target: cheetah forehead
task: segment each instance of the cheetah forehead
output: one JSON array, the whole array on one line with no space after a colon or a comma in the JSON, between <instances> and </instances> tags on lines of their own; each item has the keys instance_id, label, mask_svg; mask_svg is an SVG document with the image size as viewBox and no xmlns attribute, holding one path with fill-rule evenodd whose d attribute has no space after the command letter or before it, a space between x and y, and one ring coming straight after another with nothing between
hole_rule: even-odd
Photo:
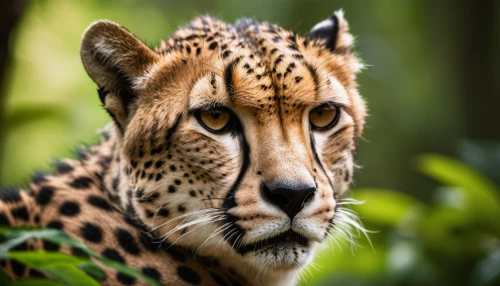
<instances>
[{"instance_id":1,"label":"cheetah forehead","mask_svg":"<svg viewBox=\"0 0 500 286\"><path fill-rule=\"evenodd\" d=\"M345 90L356 88L352 70L353 62L360 63L349 49L341 49L337 52L332 52L319 41L298 35L291 31L274 24L247 19L239 19L233 26L210 16L203 16L195 19L187 25L173 33L171 37L163 41L154 51L168 58L174 58L181 64L177 65L182 70L182 79L176 88L182 91L189 91L190 106L194 107L210 102L228 103L257 108L266 100L278 97L288 98L290 106L297 107L333 99L347 107L351 101ZM162 75L164 65L160 64L150 69L149 76L162 78L153 72L155 71Z\"/></svg>"}]
</instances>

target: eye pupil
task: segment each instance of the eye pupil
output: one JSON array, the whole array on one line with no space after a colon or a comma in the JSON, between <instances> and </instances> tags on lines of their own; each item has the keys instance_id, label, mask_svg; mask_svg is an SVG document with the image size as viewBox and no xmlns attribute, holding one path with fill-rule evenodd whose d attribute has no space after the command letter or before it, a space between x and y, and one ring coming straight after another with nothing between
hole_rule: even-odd
<instances>
[{"instance_id":1,"label":"eye pupil","mask_svg":"<svg viewBox=\"0 0 500 286\"><path fill-rule=\"evenodd\" d=\"M195 113L195 117L202 126L209 131L215 133L223 133L227 132L231 122L233 118L232 113L226 108L215 108L217 109L205 110L200 110Z\"/></svg>"},{"instance_id":2,"label":"eye pupil","mask_svg":"<svg viewBox=\"0 0 500 286\"><path fill-rule=\"evenodd\" d=\"M330 105L328 104L324 104L312 110L309 115L309 120L312 128L316 130L323 131L329 129L333 127L337 124L339 118L340 112L339 107Z\"/></svg>"}]
</instances>

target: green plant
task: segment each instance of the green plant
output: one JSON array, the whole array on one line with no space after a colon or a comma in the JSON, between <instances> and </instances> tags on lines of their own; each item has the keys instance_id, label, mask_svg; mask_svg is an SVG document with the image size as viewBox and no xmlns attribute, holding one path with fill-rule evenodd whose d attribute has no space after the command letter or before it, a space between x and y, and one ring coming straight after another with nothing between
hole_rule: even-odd
<instances>
[{"instance_id":1,"label":"green plant","mask_svg":"<svg viewBox=\"0 0 500 286\"><path fill-rule=\"evenodd\" d=\"M9 277L3 272L0 273L0 285L18 286L41 285L100 285L96 280L105 278L105 273L100 266L106 266L114 269L123 274L140 279L148 282L152 285L158 285L155 281L136 270L111 260L98 256L83 244L69 236L67 233L58 230L48 229L37 229L3 228L0 228L0 235L2 239L0 246L0 260L12 259L39 271L54 280L40 279L30 279L22 281L11 281ZM67 245L79 249L84 255L81 257L72 256L64 253L56 252L34 251L17 251L14 249L31 239L42 239L54 243Z\"/></svg>"},{"instance_id":2,"label":"green plant","mask_svg":"<svg viewBox=\"0 0 500 286\"><path fill-rule=\"evenodd\" d=\"M324 285L338 284L345 285L496 285L500 280L500 208L500 189L489 179L478 172L457 160L435 154L429 154L418 157L416 170L444 185L437 189L432 202L427 204L400 192L391 190L369 189L357 189L352 192L352 197L367 203L362 205L354 205L353 209L358 213L367 227L379 231L371 236L373 251L366 240L360 239L360 247L355 254L342 252L332 243L331 247L321 252L315 264L323 267L309 267L303 274L302 284L305 285L314 280L315 284Z\"/></svg>"}]
</instances>

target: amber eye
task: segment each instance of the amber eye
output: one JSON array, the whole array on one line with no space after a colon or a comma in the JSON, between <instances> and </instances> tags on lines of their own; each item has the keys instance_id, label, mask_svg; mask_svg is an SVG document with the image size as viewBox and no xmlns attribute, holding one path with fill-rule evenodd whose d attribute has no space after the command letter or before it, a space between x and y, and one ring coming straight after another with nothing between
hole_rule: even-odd
<instances>
[{"instance_id":1,"label":"amber eye","mask_svg":"<svg viewBox=\"0 0 500 286\"><path fill-rule=\"evenodd\" d=\"M202 110L197 113L197 118L201 125L210 131L215 133L219 133L223 132L227 130L230 124L232 115L229 110L222 108L218 108L216 109L206 110Z\"/></svg>"},{"instance_id":2,"label":"amber eye","mask_svg":"<svg viewBox=\"0 0 500 286\"><path fill-rule=\"evenodd\" d=\"M310 123L313 129L322 131L334 127L337 123L339 118L340 112L339 107L335 106L332 106L328 104L324 104L310 111L309 117Z\"/></svg>"}]
</instances>

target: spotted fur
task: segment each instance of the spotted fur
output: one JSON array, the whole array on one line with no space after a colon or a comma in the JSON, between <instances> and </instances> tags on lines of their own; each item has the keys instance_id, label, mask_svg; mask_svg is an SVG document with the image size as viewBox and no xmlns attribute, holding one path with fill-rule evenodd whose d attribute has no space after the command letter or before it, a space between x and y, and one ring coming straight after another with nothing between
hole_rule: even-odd
<instances>
[{"instance_id":1,"label":"spotted fur","mask_svg":"<svg viewBox=\"0 0 500 286\"><path fill-rule=\"evenodd\" d=\"M55 174L37 174L25 190L9 189L0 193L0 224L15 226L41 226L64 230L104 257L127 264L166 285L281 285L295 284L297 270L311 262L315 247L326 239L339 220L352 217L339 211L339 202L351 183L357 142L361 135L366 114L364 103L357 91L356 75L363 67L352 50L352 39L342 12L336 12L328 19L315 26L309 35L304 37L273 24L242 19L231 25L209 16L198 17L152 50L121 26L108 21L100 21L91 25L83 36L81 47L82 61L89 75L98 86L99 99L114 121L105 130L100 143L81 153L79 160L63 160L55 164ZM214 106L226 106L235 115L237 128L227 134L214 134L202 127L193 114L198 110ZM300 192L304 186L314 191L302 205L299 213L290 216L264 197L263 188L284 185L290 191ZM321 132L311 130L308 119L309 111L326 101L340 107L340 120L333 129ZM105 285L140 285L144 282L106 268L107 276L101 283ZM19 248L58 251L81 255L77 250L43 241L31 241ZM4 266L10 276L17 279L41 275L12 260Z\"/></svg>"}]
</instances>

